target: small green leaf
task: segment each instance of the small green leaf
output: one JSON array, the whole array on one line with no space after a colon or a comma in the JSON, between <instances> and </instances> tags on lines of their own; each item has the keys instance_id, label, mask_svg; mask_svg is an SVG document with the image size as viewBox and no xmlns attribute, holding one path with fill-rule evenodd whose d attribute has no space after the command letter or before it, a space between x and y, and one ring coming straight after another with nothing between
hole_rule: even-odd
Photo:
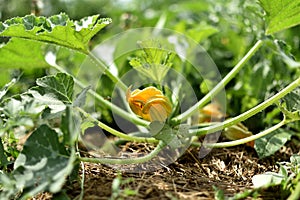
<instances>
[{"instance_id":1,"label":"small green leaf","mask_svg":"<svg viewBox=\"0 0 300 200\"><path fill-rule=\"evenodd\" d=\"M290 161L293 165L298 166L300 166L300 155L295 155L297 154L293 155L290 157Z\"/></svg>"},{"instance_id":2,"label":"small green leaf","mask_svg":"<svg viewBox=\"0 0 300 200\"><path fill-rule=\"evenodd\" d=\"M189 144L190 140L191 139L186 137L188 133L189 127L190 126L186 124L182 124L173 128L169 126L166 124L156 121L154 121L149 125L150 129L150 134L151 132L152 136L158 140L162 140L172 148L175 149L183 146L187 144Z\"/></svg>"},{"instance_id":3,"label":"small green leaf","mask_svg":"<svg viewBox=\"0 0 300 200\"><path fill-rule=\"evenodd\" d=\"M297 88L285 96L283 99L286 103L286 107L290 112L299 111L300 111L300 87Z\"/></svg>"},{"instance_id":4,"label":"small green leaf","mask_svg":"<svg viewBox=\"0 0 300 200\"><path fill-rule=\"evenodd\" d=\"M254 147L259 157L262 158L272 155L282 147L285 143L291 139L293 133L288 131L284 129L277 129L277 130L263 137L256 140L255 139L255 143Z\"/></svg>"},{"instance_id":5,"label":"small green leaf","mask_svg":"<svg viewBox=\"0 0 300 200\"><path fill-rule=\"evenodd\" d=\"M36 82L38 86L30 89L28 93L32 95L36 101L37 101L42 105L44 105L48 107L43 114L43 118L49 118L58 117L66 109L66 105L72 104L72 100L74 85L74 81L72 77L66 74L62 73L57 73L56 75L52 75L39 78Z\"/></svg>"},{"instance_id":6,"label":"small green leaf","mask_svg":"<svg viewBox=\"0 0 300 200\"><path fill-rule=\"evenodd\" d=\"M66 74L62 73L56 73L58 74L44 77L37 79L36 83L40 87L36 88L33 89L37 90L40 94L50 97L48 98L53 98L68 104L72 103L72 98L74 85L74 81L72 77Z\"/></svg>"},{"instance_id":7,"label":"small green leaf","mask_svg":"<svg viewBox=\"0 0 300 200\"><path fill-rule=\"evenodd\" d=\"M299 174L300 172L300 155L295 155L297 154L293 155L290 157L290 162L292 166L292 170L295 174Z\"/></svg>"},{"instance_id":8,"label":"small green leaf","mask_svg":"<svg viewBox=\"0 0 300 200\"><path fill-rule=\"evenodd\" d=\"M255 188L265 187L266 188L270 186L277 185L278 185L284 180L284 176L281 175L276 173L270 172L266 172L266 173L253 176L252 178L252 182Z\"/></svg>"},{"instance_id":9,"label":"small green leaf","mask_svg":"<svg viewBox=\"0 0 300 200\"><path fill-rule=\"evenodd\" d=\"M73 106L82 107L85 105L86 100L86 96L88 91L91 87L92 86L87 86L89 87L84 88L76 97L74 101Z\"/></svg>"},{"instance_id":10,"label":"small green leaf","mask_svg":"<svg viewBox=\"0 0 300 200\"><path fill-rule=\"evenodd\" d=\"M281 165L279 166L279 170L278 174L282 175L284 178L285 179L289 178L288 177L288 171L286 167L287 166Z\"/></svg>"},{"instance_id":11,"label":"small green leaf","mask_svg":"<svg viewBox=\"0 0 300 200\"><path fill-rule=\"evenodd\" d=\"M81 128L81 133L85 133L85 130L92 127L95 127L97 125L95 123L90 121L91 120L85 120L81 123L80 130Z\"/></svg>"},{"instance_id":12,"label":"small green leaf","mask_svg":"<svg viewBox=\"0 0 300 200\"><path fill-rule=\"evenodd\" d=\"M5 85L0 91L0 103L2 99L4 97L7 92L9 88L17 82L17 79L15 78L13 78L9 83L5 84ZM0 65L1 67L1 63Z\"/></svg>"},{"instance_id":13,"label":"small green leaf","mask_svg":"<svg viewBox=\"0 0 300 200\"><path fill-rule=\"evenodd\" d=\"M282 98L282 102L278 104L279 107L282 113L289 119L293 121L298 120L300 120L300 89L299 87L297 88Z\"/></svg>"},{"instance_id":14,"label":"small green leaf","mask_svg":"<svg viewBox=\"0 0 300 200\"><path fill-rule=\"evenodd\" d=\"M220 189L215 186L213 186L214 192L214 199L217 200L224 200L225 198L223 190Z\"/></svg>"},{"instance_id":15,"label":"small green leaf","mask_svg":"<svg viewBox=\"0 0 300 200\"><path fill-rule=\"evenodd\" d=\"M259 0L261 5L265 11L266 13L266 19L268 26L267 24L266 34L271 34L297 25L300 24L300 5L298 1L296 0Z\"/></svg>"},{"instance_id":16,"label":"small green leaf","mask_svg":"<svg viewBox=\"0 0 300 200\"><path fill-rule=\"evenodd\" d=\"M147 41L143 41L138 44L141 48L142 51L140 56L138 57L132 58L129 63L135 69L143 75L157 82L158 83L160 83L166 75L173 63L174 55L171 51L166 49L162 47L158 41L148 40Z\"/></svg>"},{"instance_id":17,"label":"small green leaf","mask_svg":"<svg viewBox=\"0 0 300 200\"><path fill-rule=\"evenodd\" d=\"M105 18L99 18L99 15L97 15L86 17L78 21L74 21L70 20L66 14L63 13L58 15L52 16L48 18L41 16L42 17L37 17L33 15L28 15L24 17L17 17L7 20L0 24L0 36L23 38L31 40L45 42L45 43L54 44L76 50L86 53L88 52L88 43L93 36L110 23L111 23L111 19Z\"/></svg>"},{"instance_id":18,"label":"small green leaf","mask_svg":"<svg viewBox=\"0 0 300 200\"><path fill-rule=\"evenodd\" d=\"M285 41L279 40L275 40L274 42L276 46L280 56L281 56L284 62L291 68L296 68L300 67L300 62L296 61L294 56L292 55L291 51L291 47L284 42Z\"/></svg>"},{"instance_id":19,"label":"small green leaf","mask_svg":"<svg viewBox=\"0 0 300 200\"><path fill-rule=\"evenodd\" d=\"M35 120L38 120L39 116L45 108L45 105L41 105L37 100L28 95L20 95L21 99L22 100L19 100L12 98L7 99L2 105L3 106L1 110L2 118L6 120L0 120L1 127L0 130L0 136L2 136L5 132L9 132L13 129L17 128L18 127L22 127L17 131L13 131L15 132L19 135L25 134L26 129L29 130L34 127L35 123L34 125Z\"/></svg>"}]
</instances>

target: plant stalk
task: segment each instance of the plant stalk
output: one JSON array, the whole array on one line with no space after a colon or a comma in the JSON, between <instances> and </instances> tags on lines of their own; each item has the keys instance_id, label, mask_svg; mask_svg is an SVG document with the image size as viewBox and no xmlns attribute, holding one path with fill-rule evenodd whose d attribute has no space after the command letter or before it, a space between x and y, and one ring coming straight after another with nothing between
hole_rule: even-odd
<instances>
[{"instance_id":1,"label":"plant stalk","mask_svg":"<svg viewBox=\"0 0 300 200\"><path fill-rule=\"evenodd\" d=\"M201 128L197 130L190 130L190 135L203 135L216 132L225 128L231 126L247 119L261 111L265 109L277 101L282 98L296 88L300 86L300 77L294 81L287 86L279 92L265 101L256 106L249 110L233 118L224 121L224 122L207 127Z\"/></svg>"},{"instance_id":2,"label":"plant stalk","mask_svg":"<svg viewBox=\"0 0 300 200\"><path fill-rule=\"evenodd\" d=\"M127 158L94 158L80 157L79 160L85 162L95 163L108 164L116 164L120 165L129 164L135 164L144 163L150 160L156 156L158 155L158 154L166 145L167 144L160 140L157 146L153 151L146 155L141 157Z\"/></svg>"},{"instance_id":3,"label":"plant stalk","mask_svg":"<svg viewBox=\"0 0 300 200\"><path fill-rule=\"evenodd\" d=\"M222 148L235 146L249 142L255 140L264 136L276 130L282 126L288 123L286 119L284 118L281 122L259 133L245 138L228 142L214 143L210 143L204 144L202 145L208 148Z\"/></svg>"},{"instance_id":4,"label":"plant stalk","mask_svg":"<svg viewBox=\"0 0 300 200\"><path fill-rule=\"evenodd\" d=\"M98 126L112 134L127 141L137 142L154 143L158 143L158 140L154 139L156 138L148 137L150 138L144 137L138 137L123 133L114 129L103 123L99 121L93 117L88 113L83 110L82 108L78 107L74 108L76 109L81 113L87 118L92 121L97 123Z\"/></svg>"},{"instance_id":5,"label":"plant stalk","mask_svg":"<svg viewBox=\"0 0 300 200\"><path fill-rule=\"evenodd\" d=\"M236 75L247 62L258 50L261 46L262 46L263 42L262 40L258 40L255 44L248 52L235 66L212 90L208 93L198 102L193 106L187 110L183 113L173 118L172 121L173 123L177 124L186 120L201 108L205 105L225 87Z\"/></svg>"}]
</instances>

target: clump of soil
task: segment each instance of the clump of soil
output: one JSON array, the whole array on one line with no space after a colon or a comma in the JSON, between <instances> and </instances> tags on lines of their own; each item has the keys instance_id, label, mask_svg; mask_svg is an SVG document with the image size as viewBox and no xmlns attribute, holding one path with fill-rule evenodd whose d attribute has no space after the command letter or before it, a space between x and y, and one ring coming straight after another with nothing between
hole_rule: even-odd
<instances>
[{"instance_id":1,"label":"clump of soil","mask_svg":"<svg viewBox=\"0 0 300 200\"><path fill-rule=\"evenodd\" d=\"M237 193L244 191L252 187L252 182L251 180L254 175L263 173L267 171L278 172L278 167L277 162L288 161L291 155L299 153L299 148L291 142L273 156L263 159L258 159L254 149L246 146L241 146L229 148L213 149L208 155L203 158L199 158L199 148L192 147L187 150L178 160L167 166L163 166L155 171L151 172L143 172L141 170L137 173L120 172L110 166L100 164L84 163L84 200L94 199L92 200L109 199L112 195L112 184L115 178L121 175L121 180L129 180L120 185L119 195L118 198L133 199L214 199L214 186L224 191L225 196L232 196ZM64 187L71 199L75 199L79 197L81 191L80 180ZM122 149L133 151L137 150L141 151L141 144L127 143ZM264 191L262 198L272 198L281 197L275 191ZM125 194L129 190L136 191L133 195ZM145 145L144 151L149 151L149 146ZM82 177L82 168L79 173Z\"/></svg>"}]
</instances>

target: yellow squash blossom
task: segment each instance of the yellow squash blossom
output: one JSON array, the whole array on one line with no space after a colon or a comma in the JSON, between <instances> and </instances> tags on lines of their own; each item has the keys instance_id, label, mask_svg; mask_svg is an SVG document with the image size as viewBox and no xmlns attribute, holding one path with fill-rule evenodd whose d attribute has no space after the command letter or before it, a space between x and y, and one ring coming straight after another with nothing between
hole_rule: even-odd
<instances>
[{"instance_id":1,"label":"yellow squash blossom","mask_svg":"<svg viewBox=\"0 0 300 200\"><path fill-rule=\"evenodd\" d=\"M162 92L156 88L152 86L151 86L141 90L137 89L132 92L130 91L131 87L129 87L128 91L127 89L126 98L132 111L137 115L148 121L160 121L162 122L166 120L170 114L172 110L171 104L168 99L168 98L164 96Z\"/></svg>"}]
</instances>

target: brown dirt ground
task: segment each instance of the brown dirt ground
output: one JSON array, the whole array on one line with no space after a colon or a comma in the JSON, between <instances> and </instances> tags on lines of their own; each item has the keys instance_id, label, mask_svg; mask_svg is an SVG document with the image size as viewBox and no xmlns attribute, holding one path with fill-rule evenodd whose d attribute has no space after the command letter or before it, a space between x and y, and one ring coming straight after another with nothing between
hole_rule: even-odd
<instances>
[{"instance_id":1,"label":"brown dirt ground","mask_svg":"<svg viewBox=\"0 0 300 200\"><path fill-rule=\"evenodd\" d=\"M199 148L193 147L189 148L177 161L153 172L143 172L135 173L121 172L122 180L133 180L121 185L120 190L130 189L136 191L136 195L126 196L124 192L119 195L116 199L214 199L214 193L213 185L223 190L227 197L245 190L251 188L252 184L251 179L253 175L259 174L268 171L278 172L278 167L277 162L285 161L289 160L290 155L299 153L300 146L290 142L273 156L263 159L258 159L254 149L246 146L218 149L214 149L205 157L201 159L198 156ZM112 182L118 175L118 171L113 169L109 166L100 164L84 163L84 199L89 200L98 200L111 198L112 193ZM80 180L66 185L64 189L71 199L78 199L81 191ZM259 199L276 199L280 197L278 191L274 190L261 191ZM128 143L122 149L142 149L141 144ZM50 199L51 195L44 193L37 196L37 199ZM145 144L145 149L149 149L149 146ZM78 172L82 177L82 169Z\"/></svg>"},{"instance_id":2,"label":"brown dirt ground","mask_svg":"<svg viewBox=\"0 0 300 200\"><path fill-rule=\"evenodd\" d=\"M214 149L204 158L198 158L200 148L191 147L175 162L152 172L143 172L135 173L121 172L106 165L90 163L84 163L84 200L124 199L130 199L134 200L141 199L168 199L172 200L179 199L214 199L215 193L214 186L222 190L227 198L235 194L252 188L252 182L251 180L254 175L263 173L267 171L278 172L278 162L289 161L290 155L295 154L300 155L300 144L298 140L297 143L289 142L274 155L263 159L259 159L254 149L247 146L240 146L228 148ZM71 199L79 199L81 191L81 184L80 179L66 184L63 189ZM280 192L277 187L266 190L261 190L257 199L280 199ZM138 151L148 152L152 147L146 144L127 143L123 146L123 150ZM112 198L112 186L113 180L119 175L124 180L130 180L120 186L121 193L115 198ZM48 193L42 193L31 199L39 200L52 199L52 195ZM127 190L133 190L137 193L130 196L121 191ZM82 178L82 167L79 171L79 177Z\"/></svg>"}]
</instances>

